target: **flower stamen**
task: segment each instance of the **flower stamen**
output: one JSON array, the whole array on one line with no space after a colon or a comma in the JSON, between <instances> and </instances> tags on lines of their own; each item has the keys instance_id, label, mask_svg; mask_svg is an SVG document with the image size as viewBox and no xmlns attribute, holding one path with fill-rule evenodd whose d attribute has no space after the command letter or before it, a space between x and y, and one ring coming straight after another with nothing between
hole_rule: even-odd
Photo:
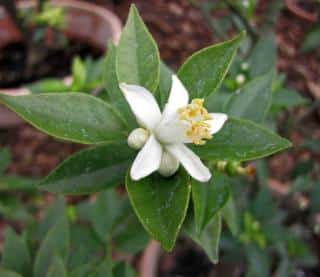
<instances>
[{"instance_id":1,"label":"flower stamen","mask_svg":"<svg viewBox=\"0 0 320 277\"><path fill-rule=\"evenodd\" d=\"M212 135L210 133L210 124L205 121L212 119L206 108L203 107L204 99L193 99L191 103L182 108L178 110L180 120L184 121L189 126L186 132L186 136L191 139L192 143L197 145L201 145L205 144L207 140L212 138Z\"/></svg>"}]
</instances>

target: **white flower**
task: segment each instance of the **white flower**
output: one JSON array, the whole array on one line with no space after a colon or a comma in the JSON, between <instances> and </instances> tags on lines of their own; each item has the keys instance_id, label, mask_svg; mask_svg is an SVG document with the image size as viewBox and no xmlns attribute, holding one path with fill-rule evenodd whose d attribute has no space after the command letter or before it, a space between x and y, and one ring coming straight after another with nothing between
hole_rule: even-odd
<instances>
[{"instance_id":1,"label":"white flower","mask_svg":"<svg viewBox=\"0 0 320 277\"><path fill-rule=\"evenodd\" d=\"M203 106L203 99L195 99L189 104L189 96L187 91L177 76L172 75L172 85L168 101L162 113L153 95L146 89L140 86L121 83L120 87L135 116L138 123L141 127L147 130L149 135L145 142L139 141L139 145L143 146L136 158L130 170L130 175L133 180L138 180L149 175L157 170L164 175L174 174L178 167L175 159L182 164L182 165L193 178L201 182L206 182L211 178L211 174L209 170L202 162L199 157L188 148L185 143L193 143L199 145L205 144L206 140L211 139L213 134L217 133L223 126L227 119L227 115L220 113L208 113Z\"/></svg>"}]
</instances>

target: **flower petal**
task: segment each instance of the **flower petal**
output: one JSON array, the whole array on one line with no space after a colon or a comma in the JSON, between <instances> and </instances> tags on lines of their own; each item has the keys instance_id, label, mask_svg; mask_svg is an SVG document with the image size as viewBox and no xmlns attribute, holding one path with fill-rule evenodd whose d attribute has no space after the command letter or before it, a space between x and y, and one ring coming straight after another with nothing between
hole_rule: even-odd
<instances>
[{"instance_id":1,"label":"flower petal","mask_svg":"<svg viewBox=\"0 0 320 277\"><path fill-rule=\"evenodd\" d=\"M157 138L161 143L166 144L188 143L192 141L186 136L187 128L189 127L185 124L177 117L178 118L166 121L161 121L161 122L157 128L155 129L155 133Z\"/></svg>"},{"instance_id":2,"label":"flower petal","mask_svg":"<svg viewBox=\"0 0 320 277\"><path fill-rule=\"evenodd\" d=\"M146 89L140 86L134 85L129 85L122 82L119 86L123 93L126 99L129 104L131 109L135 116L139 125L148 129L151 130L158 124L161 119L161 112L159 107L153 95Z\"/></svg>"},{"instance_id":3,"label":"flower petal","mask_svg":"<svg viewBox=\"0 0 320 277\"><path fill-rule=\"evenodd\" d=\"M130 175L133 180L138 180L143 178L149 175L153 172L157 170L159 168L162 156L162 148L158 141L155 139L154 135L151 135L148 140L135 159L130 171Z\"/></svg>"},{"instance_id":4,"label":"flower petal","mask_svg":"<svg viewBox=\"0 0 320 277\"><path fill-rule=\"evenodd\" d=\"M175 145L170 145L166 146L167 151L177 158L190 175L195 179L201 182L206 182L211 178L211 174L209 170L202 162L199 157L195 154L187 147L183 144L173 144Z\"/></svg>"},{"instance_id":5,"label":"flower petal","mask_svg":"<svg viewBox=\"0 0 320 277\"><path fill-rule=\"evenodd\" d=\"M228 118L227 114L221 113L210 113L210 115L212 118L212 119L205 122L210 124L210 134L214 134L221 130L221 129Z\"/></svg>"},{"instance_id":6,"label":"flower petal","mask_svg":"<svg viewBox=\"0 0 320 277\"><path fill-rule=\"evenodd\" d=\"M182 107L187 105L189 100L189 96L188 92L182 83L176 75L172 75L172 84L169 97L168 102L169 105L176 110Z\"/></svg>"}]
</instances>

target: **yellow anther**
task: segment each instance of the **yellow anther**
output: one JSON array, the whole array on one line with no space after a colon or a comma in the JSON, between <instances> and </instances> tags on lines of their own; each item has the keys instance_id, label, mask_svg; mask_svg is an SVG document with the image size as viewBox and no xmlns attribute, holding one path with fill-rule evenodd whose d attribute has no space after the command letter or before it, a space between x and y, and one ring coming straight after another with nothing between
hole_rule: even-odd
<instances>
[{"instance_id":1,"label":"yellow anther","mask_svg":"<svg viewBox=\"0 0 320 277\"><path fill-rule=\"evenodd\" d=\"M186 132L186 136L190 138L193 143L197 145L201 145L205 144L207 139L211 139L212 137L210 133L210 125L205 121L212 119L212 118L206 109L203 107L204 99L193 99L191 103L184 107L179 109L178 112L180 116L180 120L181 120L188 124L189 126Z\"/></svg>"}]
</instances>

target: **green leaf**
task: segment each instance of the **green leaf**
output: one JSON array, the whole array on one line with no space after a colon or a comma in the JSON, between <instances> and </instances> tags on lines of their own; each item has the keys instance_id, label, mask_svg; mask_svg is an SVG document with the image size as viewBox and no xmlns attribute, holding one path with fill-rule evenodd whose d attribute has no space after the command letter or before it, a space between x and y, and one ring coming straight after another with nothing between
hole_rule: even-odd
<instances>
[{"instance_id":1,"label":"green leaf","mask_svg":"<svg viewBox=\"0 0 320 277\"><path fill-rule=\"evenodd\" d=\"M270 109L272 100L272 92L271 87L274 74L275 72L271 71L266 74L260 77L254 79L249 82L242 88L240 90L233 94L228 103L226 110L228 115L233 116L239 118L248 119L259 123L264 121Z\"/></svg>"},{"instance_id":2,"label":"green leaf","mask_svg":"<svg viewBox=\"0 0 320 277\"><path fill-rule=\"evenodd\" d=\"M243 161L252 160L264 157L285 149L291 146L291 143L287 140L273 133L267 129L251 121L229 118L223 128L210 140L205 145L199 146L192 146L192 148L202 159L209 160L226 160Z\"/></svg>"},{"instance_id":3,"label":"green leaf","mask_svg":"<svg viewBox=\"0 0 320 277\"><path fill-rule=\"evenodd\" d=\"M116 65L118 78L120 82L124 82L129 84L133 84L142 86L153 92L155 91L159 82L160 66L160 58L157 46L142 20L135 6L132 4L126 24L123 30L119 44L117 48L117 56Z\"/></svg>"},{"instance_id":4,"label":"green leaf","mask_svg":"<svg viewBox=\"0 0 320 277\"><path fill-rule=\"evenodd\" d=\"M60 196L55 200L55 202L50 205L46 210L43 218L37 226L37 239L40 240L44 239L44 238L50 230L52 228L53 228L56 223L60 220L61 216L66 214L65 202L64 197Z\"/></svg>"},{"instance_id":5,"label":"green leaf","mask_svg":"<svg viewBox=\"0 0 320 277\"><path fill-rule=\"evenodd\" d=\"M169 251L173 248L180 229L186 214L190 196L190 189L189 178L187 174L181 170L180 170L178 174L168 179L164 178L157 174L152 175L139 181L133 181L128 175L126 179L126 186L128 194L134 209L138 217L145 228L153 238L159 241L164 249Z\"/></svg>"},{"instance_id":6,"label":"green leaf","mask_svg":"<svg viewBox=\"0 0 320 277\"><path fill-rule=\"evenodd\" d=\"M9 150L7 149L1 149L0 152L0 175L2 175L9 166L11 162L11 154Z\"/></svg>"},{"instance_id":7,"label":"green leaf","mask_svg":"<svg viewBox=\"0 0 320 277\"><path fill-rule=\"evenodd\" d=\"M113 43L108 43L108 53L105 60L104 65L104 69L103 82L108 94L108 100L117 111L124 117L129 126L133 125L136 121L126 100L125 99L123 94L119 87L119 83L116 71L116 56L117 50Z\"/></svg>"},{"instance_id":8,"label":"green leaf","mask_svg":"<svg viewBox=\"0 0 320 277\"><path fill-rule=\"evenodd\" d=\"M46 275L46 277L66 277L67 275L66 269L63 260L59 256L55 256L53 259L48 271L48 272Z\"/></svg>"},{"instance_id":9,"label":"green leaf","mask_svg":"<svg viewBox=\"0 0 320 277\"><path fill-rule=\"evenodd\" d=\"M5 232L5 239L3 253L2 257L1 266L5 268L19 273L24 276L30 276L32 269L32 265L30 253L25 240L21 237L16 234L11 228L7 228Z\"/></svg>"},{"instance_id":10,"label":"green leaf","mask_svg":"<svg viewBox=\"0 0 320 277\"><path fill-rule=\"evenodd\" d=\"M41 277L46 276L47 273L55 255L59 255L64 259L66 258L69 246L69 228L68 223L66 218L63 214L57 222L47 234L45 238L41 244L35 258L34 273L34 277Z\"/></svg>"},{"instance_id":11,"label":"green leaf","mask_svg":"<svg viewBox=\"0 0 320 277\"><path fill-rule=\"evenodd\" d=\"M80 91L85 86L86 80L86 74L87 74L85 65L79 57L77 57L73 60L72 69L72 75L73 79L72 84L72 91Z\"/></svg>"},{"instance_id":12,"label":"green leaf","mask_svg":"<svg viewBox=\"0 0 320 277\"><path fill-rule=\"evenodd\" d=\"M201 183L195 180L192 181L192 196L194 208L194 213L196 229L196 233L200 234L205 227L217 213L221 210L228 200L230 194L228 181L227 177L220 173L216 170L213 175L209 182L205 183Z\"/></svg>"},{"instance_id":13,"label":"green leaf","mask_svg":"<svg viewBox=\"0 0 320 277\"><path fill-rule=\"evenodd\" d=\"M226 204L222 210L222 215L224 220L226 221L227 225L231 232L234 236L237 235L239 227L238 226L238 222L236 209L234 201L232 196L230 196L229 199Z\"/></svg>"},{"instance_id":14,"label":"green leaf","mask_svg":"<svg viewBox=\"0 0 320 277\"><path fill-rule=\"evenodd\" d=\"M307 34L302 45L301 49L302 53L305 53L316 49L320 47L320 39L319 41L320 33L320 28L318 27Z\"/></svg>"},{"instance_id":15,"label":"green leaf","mask_svg":"<svg viewBox=\"0 0 320 277\"><path fill-rule=\"evenodd\" d=\"M222 226L221 217L220 212L212 218L210 222L200 234L196 232L196 228L192 218L187 221L184 227L184 230L189 237L196 243L203 248L203 249L212 263L218 263L219 259L219 245Z\"/></svg>"},{"instance_id":16,"label":"green leaf","mask_svg":"<svg viewBox=\"0 0 320 277\"><path fill-rule=\"evenodd\" d=\"M275 68L276 62L276 49L275 38L274 34L266 35L259 39L258 43L254 47L248 60L249 66L249 72L251 79L261 75L265 74L271 70Z\"/></svg>"},{"instance_id":17,"label":"green leaf","mask_svg":"<svg viewBox=\"0 0 320 277\"><path fill-rule=\"evenodd\" d=\"M38 181L35 179L30 179L18 176L8 175L4 175L6 176L0 176L0 191L31 191L36 189Z\"/></svg>"},{"instance_id":18,"label":"green leaf","mask_svg":"<svg viewBox=\"0 0 320 277\"><path fill-rule=\"evenodd\" d=\"M274 95L272 103L272 106L276 108L287 108L287 109L302 105L308 104L310 102L308 98L302 97L300 93L294 90L283 88L279 90L278 90Z\"/></svg>"},{"instance_id":19,"label":"green leaf","mask_svg":"<svg viewBox=\"0 0 320 277\"><path fill-rule=\"evenodd\" d=\"M23 276L15 272L2 268L0 268L0 276L3 277L23 277Z\"/></svg>"},{"instance_id":20,"label":"green leaf","mask_svg":"<svg viewBox=\"0 0 320 277\"><path fill-rule=\"evenodd\" d=\"M103 101L95 97L80 93L51 93L49 94L44 94L20 96L11 97L13 96L0 95L0 102L2 102L11 109L35 127L48 134L58 138L80 143L90 144L114 141L124 136L124 125L121 119L116 113L112 107Z\"/></svg>"},{"instance_id":21,"label":"green leaf","mask_svg":"<svg viewBox=\"0 0 320 277\"><path fill-rule=\"evenodd\" d=\"M75 154L66 160L60 165L47 177L40 183L39 188L41 188L53 192L57 192L67 194L85 194L103 190L110 187L124 182L125 175L131 161L134 157L134 151L129 148L124 142L102 145L83 150Z\"/></svg>"},{"instance_id":22,"label":"green leaf","mask_svg":"<svg viewBox=\"0 0 320 277\"><path fill-rule=\"evenodd\" d=\"M131 266L126 263L122 262L121 262L117 264L113 267L113 277L135 277L139 276L137 274Z\"/></svg>"},{"instance_id":23,"label":"green leaf","mask_svg":"<svg viewBox=\"0 0 320 277\"><path fill-rule=\"evenodd\" d=\"M156 94L157 102L158 102L161 109L163 109L168 100L172 84L172 77L173 73L169 67L167 66L162 62L160 68L160 80L159 85L157 89Z\"/></svg>"},{"instance_id":24,"label":"green leaf","mask_svg":"<svg viewBox=\"0 0 320 277\"><path fill-rule=\"evenodd\" d=\"M194 98L203 98L210 95L212 93L219 87L225 76L230 66L237 49L245 33L242 33L231 40L205 48L197 52L187 59L187 60L181 67L178 72L178 75L188 91L191 99Z\"/></svg>"},{"instance_id":25,"label":"green leaf","mask_svg":"<svg viewBox=\"0 0 320 277\"><path fill-rule=\"evenodd\" d=\"M31 85L27 85L27 89L31 91L31 93L35 94L44 93L51 93L66 92L70 91L70 87L65 84L62 79L55 79L51 78L49 79L43 79L30 84Z\"/></svg>"}]
</instances>

